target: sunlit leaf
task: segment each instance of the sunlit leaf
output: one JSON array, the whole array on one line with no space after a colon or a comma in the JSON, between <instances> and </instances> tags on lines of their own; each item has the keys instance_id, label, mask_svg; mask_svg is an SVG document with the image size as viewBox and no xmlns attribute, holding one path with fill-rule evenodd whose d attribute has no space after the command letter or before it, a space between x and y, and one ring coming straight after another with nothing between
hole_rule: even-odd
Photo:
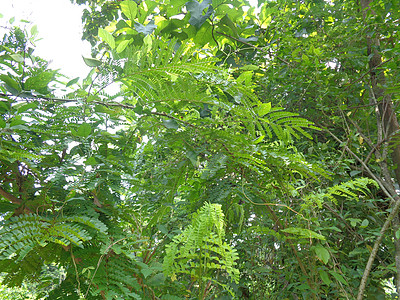
<instances>
[{"instance_id":1,"label":"sunlit leaf","mask_svg":"<svg viewBox=\"0 0 400 300\"><path fill-rule=\"evenodd\" d=\"M111 48L112 49L116 48L115 47L115 40L113 36L106 30L102 28L98 28L98 36L102 38Z\"/></svg>"},{"instance_id":2,"label":"sunlit leaf","mask_svg":"<svg viewBox=\"0 0 400 300\"><path fill-rule=\"evenodd\" d=\"M91 134L92 128L90 124L88 123L84 123L80 125L79 126L77 132L76 130L76 135L82 137L87 137Z\"/></svg>"},{"instance_id":3,"label":"sunlit leaf","mask_svg":"<svg viewBox=\"0 0 400 300\"><path fill-rule=\"evenodd\" d=\"M69 81L66 85L66 87L72 86L72 85L76 84L79 80L81 78L77 77Z\"/></svg>"},{"instance_id":4,"label":"sunlit leaf","mask_svg":"<svg viewBox=\"0 0 400 300\"><path fill-rule=\"evenodd\" d=\"M83 57L83 59L86 65L90 67L97 67L101 65L102 65L102 61L101 61L97 59L91 58L87 58Z\"/></svg>"},{"instance_id":5,"label":"sunlit leaf","mask_svg":"<svg viewBox=\"0 0 400 300\"><path fill-rule=\"evenodd\" d=\"M134 1L128 0L126 0L120 3L121 9L124 14L128 19L133 20L135 19L137 12L137 5Z\"/></svg>"},{"instance_id":6,"label":"sunlit leaf","mask_svg":"<svg viewBox=\"0 0 400 300\"><path fill-rule=\"evenodd\" d=\"M116 49L117 53L120 53L125 50L125 49L131 41L132 40L125 40L121 42L120 42Z\"/></svg>"}]
</instances>

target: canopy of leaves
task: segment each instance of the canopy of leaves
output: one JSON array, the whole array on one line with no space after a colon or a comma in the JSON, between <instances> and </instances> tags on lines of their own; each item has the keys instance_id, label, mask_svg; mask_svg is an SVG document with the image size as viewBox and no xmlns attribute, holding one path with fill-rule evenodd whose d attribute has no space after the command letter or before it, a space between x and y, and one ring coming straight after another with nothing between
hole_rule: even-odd
<instances>
[{"instance_id":1,"label":"canopy of leaves","mask_svg":"<svg viewBox=\"0 0 400 300\"><path fill-rule=\"evenodd\" d=\"M244 0L224 1L132 1L75 0L76 4L86 4L83 16L84 38L92 43L92 57L83 58L92 71L83 78L67 79L34 54L34 40L28 28L9 27L0 44L0 266L3 285L21 288L31 286L37 298L64 299L273 299L349 299L365 297L383 299L400 287L396 261L400 256L398 212L400 200L396 190L398 182L398 123L396 118L398 94L398 24L400 8L396 1L260 1L254 6Z\"/></svg>"}]
</instances>

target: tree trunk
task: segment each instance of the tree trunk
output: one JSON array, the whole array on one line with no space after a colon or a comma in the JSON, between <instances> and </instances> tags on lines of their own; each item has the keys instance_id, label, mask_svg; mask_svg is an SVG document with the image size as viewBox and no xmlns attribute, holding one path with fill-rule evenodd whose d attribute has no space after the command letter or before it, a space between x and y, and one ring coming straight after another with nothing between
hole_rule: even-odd
<instances>
[{"instance_id":1,"label":"tree trunk","mask_svg":"<svg viewBox=\"0 0 400 300\"><path fill-rule=\"evenodd\" d=\"M400 146L398 141L399 137L399 123L394 108L391 95L386 93L384 88L386 81L384 72L378 69L382 64L382 57L379 51L380 43L379 34L376 30L373 37L367 36L366 38L368 50L369 62L369 68L371 88L371 93L370 97L377 105L377 112L378 116L377 120L380 124L383 132L378 143L387 142L391 151L390 155L394 169L394 181L388 182L387 183L392 185L393 189L391 190L395 191L394 182L400 183ZM400 240L394 236L395 256L396 268L397 272L396 279L396 291L400 296ZM370 7L372 0L361 0L361 6L364 20L365 22L368 11L375 14ZM397 214L392 221L393 235L400 227L400 220ZM392 207L395 203L391 203Z\"/></svg>"},{"instance_id":2,"label":"tree trunk","mask_svg":"<svg viewBox=\"0 0 400 300\"><path fill-rule=\"evenodd\" d=\"M400 271L399 273L400 267L400 239L396 237L396 233L400 228L400 219L398 215L396 215L393 220L392 223L394 235L395 255L396 271L397 269L396 280L395 279L396 291L399 296L400 294Z\"/></svg>"}]
</instances>

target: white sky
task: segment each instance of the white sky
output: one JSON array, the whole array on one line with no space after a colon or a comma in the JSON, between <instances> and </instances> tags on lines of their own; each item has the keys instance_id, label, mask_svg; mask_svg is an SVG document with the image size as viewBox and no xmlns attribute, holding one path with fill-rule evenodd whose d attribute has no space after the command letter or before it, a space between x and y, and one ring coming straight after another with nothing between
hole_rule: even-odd
<instances>
[{"instance_id":1,"label":"white sky","mask_svg":"<svg viewBox=\"0 0 400 300\"><path fill-rule=\"evenodd\" d=\"M60 69L61 73L71 78L79 77L84 78L90 70L83 61L82 56L90 57L90 43L81 41L82 31L82 25L81 18L83 6L74 5L68 0L0 0L0 14L4 15L0 20L0 25L5 25L10 18L15 17L15 25L27 26L28 32L31 26L36 25L39 32L38 37L43 39L36 43L36 49L34 54L50 62L50 69ZM29 20L32 24L18 23L22 19Z\"/></svg>"}]
</instances>

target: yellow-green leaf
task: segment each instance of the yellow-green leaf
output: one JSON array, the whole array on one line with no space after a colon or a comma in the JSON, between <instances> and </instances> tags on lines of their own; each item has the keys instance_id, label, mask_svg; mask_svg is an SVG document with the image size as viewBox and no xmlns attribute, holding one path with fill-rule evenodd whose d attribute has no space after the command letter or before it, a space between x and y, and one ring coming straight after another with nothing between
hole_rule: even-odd
<instances>
[{"instance_id":1,"label":"yellow-green leaf","mask_svg":"<svg viewBox=\"0 0 400 300\"><path fill-rule=\"evenodd\" d=\"M113 36L109 32L102 28L99 28L98 31L98 36L104 40L111 48L112 49L116 48L115 47L115 40Z\"/></svg>"},{"instance_id":2,"label":"yellow-green leaf","mask_svg":"<svg viewBox=\"0 0 400 300\"><path fill-rule=\"evenodd\" d=\"M137 5L134 1L126 0L127 1L123 1L120 5L121 5L121 9L125 16L131 20L134 20L135 16L136 18L137 10Z\"/></svg>"},{"instance_id":3,"label":"yellow-green leaf","mask_svg":"<svg viewBox=\"0 0 400 300\"><path fill-rule=\"evenodd\" d=\"M119 44L116 49L117 53L121 53L124 49L125 51L125 49L130 42L132 40L125 40L120 43Z\"/></svg>"}]
</instances>

